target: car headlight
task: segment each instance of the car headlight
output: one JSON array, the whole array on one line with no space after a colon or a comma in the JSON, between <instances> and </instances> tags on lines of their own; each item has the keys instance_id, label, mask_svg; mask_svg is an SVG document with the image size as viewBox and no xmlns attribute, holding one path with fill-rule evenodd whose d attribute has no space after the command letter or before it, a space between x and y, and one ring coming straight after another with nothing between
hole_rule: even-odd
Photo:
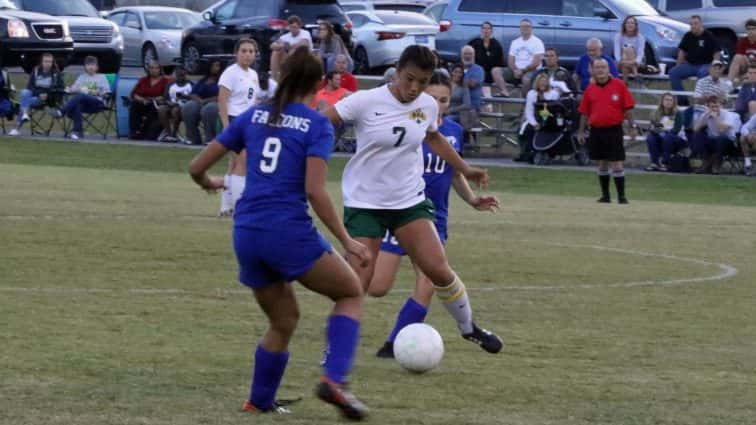
<instances>
[{"instance_id":1,"label":"car headlight","mask_svg":"<svg viewBox=\"0 0 756 425\"><path fill-rule=\"evenodd\" d=\"M27 27L23 21L15 19L12 19L7 22L7 26L8 34L10 38L29 38L29 32Z\"/></svg>"},{"instance_id":2,"label":"car headlight","mask_svg":"<svg viewBox=\"0 0 756 425\"><path fill-rule=\"evenodd\" d=\"M120 35L120 28L116 23L112 22L110 22L112 26L112 33L113 37Z\"/></svg>"},{"instance_id":3,"label":"car headlight","mask_svg":"<svg viewBox=\"0 0 756 425\"><path fill-rule=\"evenodd\" d=\"M67 21L62 21L63 37L66 38L70 37L70 29L69 25Z\"/></svg>"},{"instance_id":4,"label":"car headlight","mask_svg":"<svg viewBox=\"0 0 756 425\"><path fill-rule=\"evenodd\" d=\"M658 35L662 38L669 41L678 41L679 39L679 34L678 32L673 30L666 27L656 27L655 30Z\"/></svg>"}]
</instances>

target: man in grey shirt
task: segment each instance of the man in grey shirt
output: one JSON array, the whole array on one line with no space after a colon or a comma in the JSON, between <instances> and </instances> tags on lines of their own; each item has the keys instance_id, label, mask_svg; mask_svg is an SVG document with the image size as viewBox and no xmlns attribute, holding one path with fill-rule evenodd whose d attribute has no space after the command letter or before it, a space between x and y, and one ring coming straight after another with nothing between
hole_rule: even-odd
<instances>
[{"instance_id":1,"label":"man in grey shirt","mask_svg":"<svg viewBox=\"0 0 756 425\"><path fill-rule=\"evenodd\" d=\"M80 75L71 86L67 88L67 92L73 95L65 104L61 109L53 110L53 115L57 118L61 118L65 115L73 121L73 130L70 134L71 139L77 140L83 136L83 119L82 115L85 113L90 114L102 111L105 107L105 97L111 93L110 84L105 76L98 73L98 61L96 57L92 56L87 56L84 61L85 67L85 73Z\"/></svg>"}]
</instances>

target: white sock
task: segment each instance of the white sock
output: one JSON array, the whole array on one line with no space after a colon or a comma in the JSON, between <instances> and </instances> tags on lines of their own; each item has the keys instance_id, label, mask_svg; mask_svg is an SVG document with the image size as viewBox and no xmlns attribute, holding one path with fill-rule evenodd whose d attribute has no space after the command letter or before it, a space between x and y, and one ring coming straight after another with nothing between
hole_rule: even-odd
<instances>
[{"instance_id":1,"label":"white sock","mask_svg":"<svg viewBox=\"0 0 756 425\"><path fill-rule=\"evenodd\" d=\"M434 286L436 294L441 301L448 312L456 321L461 333L466 334L471 333L473 329L472 312L467 293L463 283L456 274L454 281L449 285L444 287Z\"/></svg>"},{"instance_id":2,"label":"white sock","mask_svg":"<svg viewBox=\"0 0 756 425\"><path fill-rule=\"evenodd\" d=\"M234 208L236 204L241 197L244 191L246 184L246 177L237 175L230 175L230 184L232 196L232 208Z\"/></svg>"},{"instance_id":3,"label":"white sock","mask_svg":"<svg viewBox=\"0 0 756 425\"><path fill-rule=\"evenodd\" d=\"M745 167L751 167L752 165L752 161L750 157L746 156L744 160L745 162Z\"/></svg>"},{"instance_id":4,"label":"white sock","mask_svg":"<svg viewBox=\"0 0 756 425\"><path fill-rule=\"evenodd\" d=\"M234 205L231 187L231 175L224 175L224 183L225 189L222 191L220 199L220 214L226 213L232 210Z\"/></svg>"}]
</instances>

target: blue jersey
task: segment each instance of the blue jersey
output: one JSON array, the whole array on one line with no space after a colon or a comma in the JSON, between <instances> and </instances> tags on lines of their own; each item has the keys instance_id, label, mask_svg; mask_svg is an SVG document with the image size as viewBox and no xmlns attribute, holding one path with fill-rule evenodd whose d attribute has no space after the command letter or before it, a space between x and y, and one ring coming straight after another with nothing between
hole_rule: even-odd
<instances>
[{"instance_id":1,"label":"blue jersey","mask_svg":"<svg viewBox=\"0 0 756 425\"><path fill-rule=\"evenodd\" d=\"M453 179L456 171L450 166L440 157L429 148L427 144L423 144L424 169L425 191L426 198L430 199L433 203L435 208L435 221L437 229L446 231L447 226L449 203L449 194ZM462 148L463 132L463 127L459 124L449 118L445 118L439 128L440 132L457 152L461 152Z\"/></svg>"},{"instance_id":2,"label":"blue jersey","mask_svg":"<svg viewBox=\"0 0 756 425\"><path fill-rule=\"evenodd\" d=\"M267 124L272 109L272 105L260 105L252 107L237 117L217 139L226 148L238 153L245 148L247 152L247 172L245 189L235 208L234 221L236 227L267 230L312 228L312 220L309 215L305 189L306 161L308 157L319 157L327 161L330 156L334 139L334 129L327 118L302 103L290 103L283 109L279 124L274 127Z\"/></svg>"}]
</instances>

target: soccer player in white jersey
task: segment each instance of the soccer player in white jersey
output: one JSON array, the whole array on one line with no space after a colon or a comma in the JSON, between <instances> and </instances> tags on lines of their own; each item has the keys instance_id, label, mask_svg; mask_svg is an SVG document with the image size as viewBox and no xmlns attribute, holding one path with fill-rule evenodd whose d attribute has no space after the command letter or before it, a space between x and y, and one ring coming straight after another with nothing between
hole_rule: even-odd
<instances>
[{"instance_id":1,"label":"soccer player in white jersey","mask_svg":"<svg viewBox=\"0 0 756 425\"><path fill-rule=\"evenodd\" d=\"M357 141L356 153L346 166L342 180L344 204L344 223L351 236L367 246L372 254L371 258L376 258L387 229L393 234L414 263L430 280L438 297L456 321L463 337L479 345L488 352L497 353L504 346L498 336L474 324L470 302L463 283L449 265L441 242L434 226L434 210L432 202L426 199L424 188L422 145L424 141L435 153L466 178L485 187L489 179L487 171L468 165L438 130L438 106L434 98L424 92L434 72L435 58L431 50L424 46L414 45L406 48L400 58L394 83L370 90L360 91L340 101L332 108L325 111L325 115L338 127L349 121L355 126ZM363 264L348 255L350 263L360 276L363 286L367 289L372 279L375 262Z\"/></svg>"}]
</instances>

